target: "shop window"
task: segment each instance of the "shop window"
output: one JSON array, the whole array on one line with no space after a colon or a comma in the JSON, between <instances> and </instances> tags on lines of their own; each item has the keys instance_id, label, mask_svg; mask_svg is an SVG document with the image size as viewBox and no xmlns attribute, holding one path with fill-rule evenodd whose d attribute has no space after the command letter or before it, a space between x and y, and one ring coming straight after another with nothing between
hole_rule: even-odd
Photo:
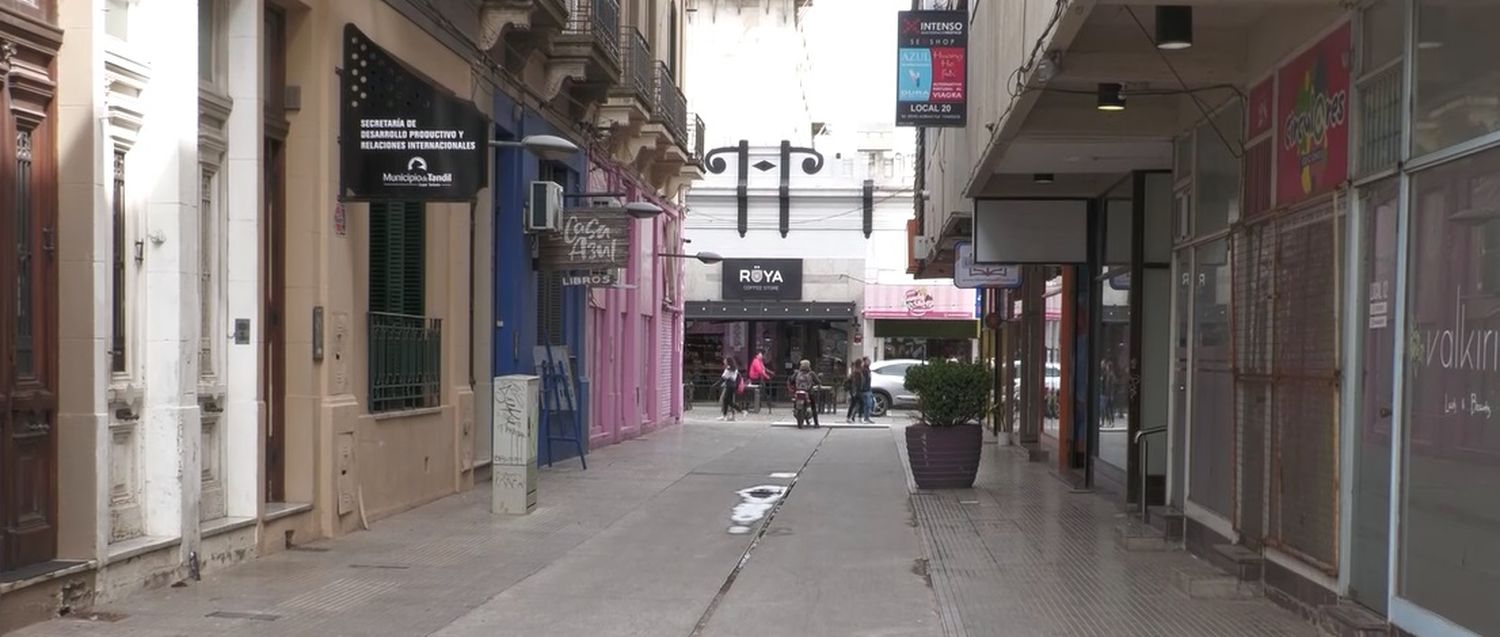
<instances>
[{"instance_id":1,"label":"shop window","mask_svg":"<svg viewBox=\"0 0 1500 637\"><path fill-rule=\"evenodd\" d=\"M1230 321L1231 280L1226 239L1221 239L1194 248L1193 312L1192 391L1190 452L1192 459L1188 498L1194 502L1228 519L1233 515L1233 490L1235 475L1233 375L1231 366Z\"/></svg>"},{"instance_id":2,"label":"shop window","mask_svg":"<svg viewBox=\"0 0 1500 637\"><path fill-rule=\"evenodd\" d=\"M1211 119L1200 124L1196 132L1196 158L1194 171L1197 187L1192 233L1197 237L1209 236L1227 229L1230 223L1238 218L1241 160L1240 146L1242 126L1241 106L1237 103L1222 110Z\"/></svg>"},{"instance_id":3,"label":"shop window","mask_svg":"<svg viewBox=\"0 0 1500 637\"><path fill-rule=\"evenodd\" d=\"M1415 90L1413 108L1413 152L1417 155L1433 152L1500 130L1500 84L1494 72L1494 61L1500 58L1500 41L1488 30L1474 26L1500 23L1500 1L1455 3L1449 0L1417 0L1417 39L1415 57Z\"/></svg>"},{"instance_id":4,"label":"shop window","mask_svg":"<svg viewBox=\"0 0 1500 637\"><path fill-rule=\"evenodd\" d=\"M1131 293L1127 269L1104 267L1095 278L1100 310L1097 330L1095 404L1099 434L1098 458L1123 471L1127 468L1131 369ZM1046 380L1046 387L1050 394L1058 388L1054 380ZM1049 364L1048 377L1052 373Z\"/></svg>"},{"instance_id":5,"label":"shop window","mask_svg":"<svg viewBox=\"0 0 1500 637\"><path fill-rule=\"evenodd\" d=\"M1192 178L1194 157L1193 152L1193 135L1189 133L1177 138L1174 142L1174 179L1176 183L1181 184Z\"/></svg>"},{"instance_id":6,"label":"shop window","mask_svg":"<svg viewBox=\"0 0 1500 637\"><path fill-rule=\"evenodd\" d=\"M1394 167L1400 158L1400 140L1402 128L1401 107L1403 66L1400 62L1405 43L1406 3L1400 0L1383 0L1361 12L1360 68L1356 88L1358 103L1356 170L1363 176Z\"/></svg>"},{"instance_id":7,"label":"shop window","mask_svg":"<svg viewBox=\"0 0 1500 637\"><path fill-rule=\"evenodd\" d=\"M1495 591L1500 589L1500 562L1489 548L1500 533L1500 502L1495 488L1500 482L1500 383L1500 294L1489 285L1493 275L1475 276L1493 269L1493 228L1500 225L1500 151L1491 151L1419 173L1414 177L1409 271L1411 295L1407 311L1405 372L1403 376L1404 464L1397 591L1400 596L1477 634L1500 635L1500 607L1495 604ZM1473 12L1458 12L1479 20Z\"/></svg>"},{"instance_id":8,"label":"shop window","mask_svg":"<svg viewBox=\"0 0 1500 637\"><path fill-rule=\"evenodd\" d=\"M435 407L440 403L441 321L425 317L425 204L418 202L380 202L369 205L369 356L370 408L373 413Z\"/></svg>"}]
</instances>

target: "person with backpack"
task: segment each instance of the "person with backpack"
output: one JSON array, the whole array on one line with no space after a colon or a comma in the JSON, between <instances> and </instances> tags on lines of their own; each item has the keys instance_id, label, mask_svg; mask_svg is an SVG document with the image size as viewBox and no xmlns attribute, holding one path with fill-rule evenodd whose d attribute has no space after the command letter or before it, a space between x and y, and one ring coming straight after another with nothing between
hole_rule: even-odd
<instances>
[{"instance_id":1,"label":"person with backpack","mask_svg":"<svg viewBox=\"0 0 1500 637\"><path fill-rule=\"evenodd\" d=\"M719 383L721 390L720 404L722 415L716 420L723 421L734 421L737 413L741 410L737 402L737 395L742 393L745 381L739 371L737 361L731 357L725 357L724 362L724 368Z\"/></svg>"},{"instance_id":2,"label":"person with backpack","mask_svg":"<svg viewBox=\"0 0 1500 637\"><path fill-rule=\"evenodd\" d=\"M790 382L793 392L806 392L812 414L813 426L816 428L821 426L818 415L819 407L816 389L822 386L821 378L813 371L810 360L801 360L798 370L794 374Z\"/></svg>"}]
</instances>

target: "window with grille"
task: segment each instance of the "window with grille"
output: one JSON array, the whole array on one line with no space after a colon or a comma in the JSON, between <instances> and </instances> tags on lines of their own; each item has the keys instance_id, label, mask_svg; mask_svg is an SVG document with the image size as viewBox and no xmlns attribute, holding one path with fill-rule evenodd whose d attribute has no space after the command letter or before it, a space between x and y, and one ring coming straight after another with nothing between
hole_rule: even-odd
<instances>
[{"instance_id":1,"label":"window with grille","mask_svg":"<svg viewBox=\"0 0 1500 637\"><path fill-rule=\"evenodd\" d=\"M425 317L425 204L418 202L382 202L371 204L369 214L369 290L370 408L373 413L434 407L440 405L441 321Z\"/></svg>"},{"instance_id":2,"label":"window with grille","mask_svg":"<svg viewBox=\"0 0 1500 637\"><path fill-rule=\"evenodd\" d=\"M217 370L215 349L216 337L216 319L218 304L218 274L219 252L217 241L219 225L219 198L215 190L218 182L215 168L204 164L201 168L200 183L199 248L200 308L199 373L203 377L215 377Z\"/></svg>"},{"instance_id":3,"label":"window with grille","mask_svg":"<svg viewBox=\"0 0 1500 637\"><path fill-rule=\"evenodd\" d=\"M114 157L111 211L112 219L112 252L113 256L111 288L111 370L115 373L127 372L126 268L127 258L125 186L125 153L117 150Z\"/></svg>"}]
</instances>

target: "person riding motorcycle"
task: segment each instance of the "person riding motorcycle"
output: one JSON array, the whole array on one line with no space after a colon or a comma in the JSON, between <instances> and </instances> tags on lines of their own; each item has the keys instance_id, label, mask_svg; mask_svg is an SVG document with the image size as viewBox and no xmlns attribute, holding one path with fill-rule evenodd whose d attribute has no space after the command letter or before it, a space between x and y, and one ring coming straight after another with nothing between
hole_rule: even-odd
<instances>
[{"instance_id":1,"label":"person riding motorcycle","mask_svg":"<svg viewBox=\"0 0 1500 637\"><path fill-rule=\"evenodd\" d=\"M821 380L813 369L809 360L801 360L798 370L794 374L790 381L794 395L801 393L806 395L814 427L820 427L818 413L819 409L816 389L822 386ZM803 416L799 413L797 417L799 428L803 424Z\"/></svg>"}]
</instances>

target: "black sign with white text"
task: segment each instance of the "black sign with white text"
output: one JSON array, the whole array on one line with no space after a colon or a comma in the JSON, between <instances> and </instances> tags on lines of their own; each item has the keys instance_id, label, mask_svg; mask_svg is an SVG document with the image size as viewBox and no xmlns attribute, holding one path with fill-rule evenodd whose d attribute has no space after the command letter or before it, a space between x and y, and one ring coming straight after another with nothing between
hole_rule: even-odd
<instances>
[{"instance_id":1,"label":"black sign with white text","mask_svg":"<svg viewBox=\"0 0 1500 637\"><path fill-rule=\"evenodd\" d=\"M442 89L375 44L352 24L345 24L341 79L341 120L340 137L341 197L346 200L381 200L468 201L487 185L489 124L485 115L472 103Z\"/></svg>"},{"instance_id":2,"label":"black sign with white text","mask_svg":"<svg viewBox=\"0 0 1500 637\"><path fill-rule=\"evenodd\" d=\"M722 267L722 300L757 300L796 301L802 299L802 261L798 259L724 259Z\"/></svg>"}]
</instances>

